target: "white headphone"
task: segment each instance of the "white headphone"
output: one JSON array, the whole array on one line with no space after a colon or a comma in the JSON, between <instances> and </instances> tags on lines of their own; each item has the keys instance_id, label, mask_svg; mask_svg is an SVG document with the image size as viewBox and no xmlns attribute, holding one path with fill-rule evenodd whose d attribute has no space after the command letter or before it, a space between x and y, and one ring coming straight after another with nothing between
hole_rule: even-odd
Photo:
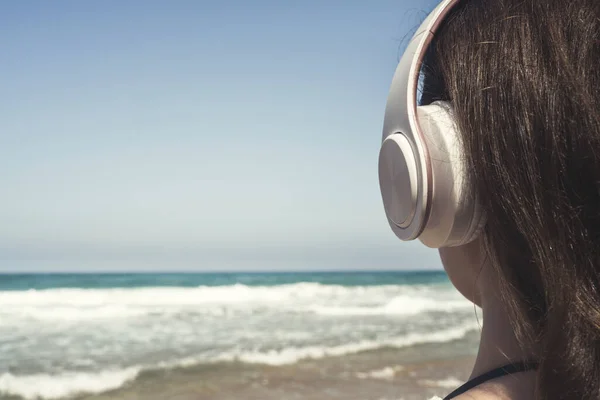
<instances>
[{"instance_id":1,"label":"white headphone","mask_svg":"<svg viewBox=\"0 0 600 400\"><path fill-rule=\"evenodd\" d=\"M437 102L424 106L417 106L417 84L424 55L435 33L443 19L459 0L444 0L429 15L412 38L399 63L394 76L387 102L384 122L382 144L379 156L379 178L384 207L388 221L394 233L403 241L418 239L427 246L434 248L458 246L471 242L477 237L485 223L485 215L469 182L464 159L464 154L450 104L446 102Z\"/></svg>"}]
</instances>

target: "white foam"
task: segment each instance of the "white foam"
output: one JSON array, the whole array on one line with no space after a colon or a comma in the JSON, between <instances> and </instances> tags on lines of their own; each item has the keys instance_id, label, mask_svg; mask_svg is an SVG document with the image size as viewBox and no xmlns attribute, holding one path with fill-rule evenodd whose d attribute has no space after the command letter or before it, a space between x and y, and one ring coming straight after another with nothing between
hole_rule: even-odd
<instances>
[{"instance_id":1,"label":"white foam","mask_svg":"<svg viewBox=\"0 0 600 400\"><path fill-rule=\"evenodd\" d=\"M49 321L55 322L60 321L81 321L90 320L95 321L100 320L123 319L131 318L147 314L146 310L121 305L109 304L111 305L85 306L76 306L58 305L52 308L50 313L45 306L38 307L26 306L20 308L20 317L24 319L26 318L34 320ZM0 315L7 315L11 310L5 309L4 311L0 311Z\"/></svg>"},{"instance_id":2,"label":"white foam","mask_svg":"<svg viewBox=\"0 0 600 400\"><path fill-rule=\"evenodd\" d=\"M126 383L136 378L139 372L139 368L131 368L121 370L105 371L97 373L88 373L68 372L57 375L40 374L19 376L6 373L0 375L0 394L18 396L28 400L47 399L58 399L75 395L90 394L94 394L103 392L121 387Z\"/></svg>"},{"instance_id":3,"label":"white foam","mask_svg":"<svg viewBox=\"0 0 600 400\"><path fill-rule=\"evenodd\" d=\"M450 389L458 387L465 382L453 377L449 377L441 380L419 380L417 383L424 386L436 387L445 388L450 388Z\"/></svg>"},{"instance_id":4,"label":"white foam","mask_svg":"<svg viewBox=\"0 0 600 400\"><path fill-rule=\"evenodd\" d=\"M0 291L0 318L6 322L13 318L18 320L65 321L126 319L156 313L166 314L189 310L195 313L218 316L223 315L229 310L278 309L315 313L319 315L413 315L425 311L450 311L467 308L470 304L451 290L434 291L431 287L416 287L396 285L347 287L338 285L325 285L317 283L298 283L278 286L248 286L239 284L226 286L186 288L177 287L112 289L60 289L17 291Z\"/></svg>"},{"instance_id":5,"label":"white foam","mask_svg":"<svg viewBox=\"0 0 600 400\"><path fill-rule=\"evenodd\" d=\"M385 367L381 369L364 372L359 372L355 375L360 379L374 379L391 380L395 377L396 373L404 370L405 368L402 366L395 366L391 367Z\"/></svg>"},{"instance_id":6,"label":"white foam","mask_svg":"<svg viewBox=\"0 0 600 400\"><path fill-rule=\"evenodd\" d=\"M303 359L318 359L333 356L339 356L387 347L401 348L418 344L431 343L443 343L463 338L469 332L478 328L478 324L470 323L461 326L430 333L413 333L400 337L382 340L365 340L358 342L329 347L321 346L309 346L296 348L292 347L282 349L259 352L232 352L223 354L215 357L214 361L237 361L241 362L274 365L280 365L293 364Z\"/></svg>"},{"instance_id":7,"label":"white foam","mask_svg":"<svg viewBox=\"0 0 600 400\"><path fill-rule=\"evenodd\" d=\"M423 297L417 297L405 295L401 295L395 297L385 304L381 306L371 307L346 307L316 306L311 309L317 314L329 316L357 316L380 315L415 315L423 312L434 311L452 312L452 311L469 309L473 307L469 302L462 300L448 300Z\"/></svg>"},{"instance_id":8,"label":"white foam","mask_svg":"<svg viewBox=\"0 0 600 400\"><path fill-rule=\"evenodd\" d=\"M0 375L0 394L20 396L27 400L42 399L58 399L75 395L99 393L118 388L135 379L142 369L167 369L179 367L189 367L207 362L236 361L247 363L278 365L293 364L304 359L316 359L332 356L339 356L386 347L394 347L398 348L417 344L449 342L463 337L470 331L477 328L476 322L432 333L414 333L399 337L382 340L366 340L334 346L320 346L288 347L280 350L262 351L229 351L210 359L205 356L188 357L168 362L160 362L154 365L139 366L118 370L109 370L97 373L66 372L58 375L42 374L20 376L7 373ZM356 374L360 379L393 379L396 373L402 370L401 365ZM421 382L425 385L440 387L458 386L449 378L441 381Z\"/></svg>"}]
</instances>

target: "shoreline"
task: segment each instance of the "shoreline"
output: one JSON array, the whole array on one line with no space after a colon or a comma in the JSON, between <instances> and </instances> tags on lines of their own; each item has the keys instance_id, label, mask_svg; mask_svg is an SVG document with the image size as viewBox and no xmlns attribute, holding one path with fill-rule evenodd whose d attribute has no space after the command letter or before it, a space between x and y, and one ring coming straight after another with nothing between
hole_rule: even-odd
<instances>
[{"instance_id":1,"label":"shoreline","mask_svg":"<svg viewBox=\"0 0 600 400\"><path fill-rule=\"evenodd\" d=\"M403 349L382 349L348 355L301 361L295 364L280 366L236 363L204 364L198 366L161 371L146 371L135 380L118 389L100 394L75 397L79 400L188 400L391 400L427 400L434 396L442 397L464 382L470 374L475 358L474 350L465 354L464 348L475 349L457 341L452 343L421 345Z\"/></svg>"}]
</instances>

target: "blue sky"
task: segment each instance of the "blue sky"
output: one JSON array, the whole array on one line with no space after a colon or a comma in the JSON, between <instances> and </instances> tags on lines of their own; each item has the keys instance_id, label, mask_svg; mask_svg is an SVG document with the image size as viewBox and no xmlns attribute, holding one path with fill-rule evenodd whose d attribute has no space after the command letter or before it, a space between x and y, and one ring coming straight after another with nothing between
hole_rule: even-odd
<instances>
[{"instance_id":1,"label":"blue sky","mask_svg":"<svg viewBox=\"0 0 600 400\"><path fill-rule=\"evenodd\" d=\"M385 101L398 58L412 32L436 2L396 0L356 1L100 1L24 1L0 3L0 49L3 65L0 80L0 176L0 270L235 269L302 269L439 268L437 253L416 242L402 243L395 238L385 222L377 180L377 159Z\"/></svg>"}]
</instances>

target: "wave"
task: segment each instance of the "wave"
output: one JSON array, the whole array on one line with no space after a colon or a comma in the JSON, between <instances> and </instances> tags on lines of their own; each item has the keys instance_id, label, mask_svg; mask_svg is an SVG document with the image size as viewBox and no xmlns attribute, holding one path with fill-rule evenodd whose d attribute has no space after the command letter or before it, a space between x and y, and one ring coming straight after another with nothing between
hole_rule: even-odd
<instances>
[{"instance_id":1,"label":"wave","mask_svg":"<svg viewBox=\"0 0 600 400\"><path fill-rule=\"evenodd\" d=\"M320 297L344 297L350 294L378 294L389 293L400 289L413 292L427 288L396 285L376 286L357 286L349 287L338 285L326 285L318 283L296 283L274 286L250 286L239 284L224 286L199 286L194 288L176 287L153 287L124 289L120 288L110 289L57 289L14 291L0 291L0 303L8 305L23 305L27 306L48 305L72 305L89 306L101 304L168 305L237 304L243 304L249 302L270 302L284 300Z\"/></svg>"},{"instance_id":2,"label":"wave","mask_svg":"<svg viewBox=\"0 0 600 400\"><path fill-rule=\"evenodd\" d=\"M445 300L422 297L417 297L405 295L395 297L387 303L382 306L368 307L346 307L342 306L338 307L318 306L312 308L316 314L328 316L358 316L381 315L412 315L424 312L435 311L451 312L457 310L472 309L472 304L462 300Z\"/></svg>"},{"instance_id":3,"label":"wave","mask_svg":"<svg viewBox=\"0 0 600 400\"><path fill-rule=\"evenodd\" d=\"M158 313L163 314L186 311L204 315L220 316L231 310L244 311L260 309L283 309L287 311L304 312L333 316L354 315L414 314L425 311L451 311L471 305L452 290L427 286L390 285L382 286L356 286L326 285L318 283L297 283L275 286L248 286L240 284L226 286L186 288L171 288L167 287L120 289L59 289L16 291L0 291L0 316L8 318L60 321L123 319Z\"/></svg>"},{"instance_id":4,"label":"wave","mask_svg":"<svg viewBox=\"0 0 600 400\"><path fill-rule=\"evenodd\" d=\"M105 371L94 373L67 372L58 375L42 374L19 376L8 373L0 374L0 394L19 396L27 400L48 399L59 399L75 395L86 394L96 394L119 388L125 384L135 379L140 371L140 368L133 368Z\"/></svg>"},{"instance_id":5,"label":"wave","mask_svg":"<svg viewBox=\"0 0 600 400\"><path fill-rule=\"evenodd\" d=\"M204 364L211 364L223 362L237 362L249 364L259 364L277 366L293 364L306 359L317 359L334 356L340 356L384 348L399 348L422 344L451 342L462 338L470 332L479 327L474 323L464 325L427 334L420 334L414 333L399 337L379 340L366 340L334 346L322 346L290 347L275 351L256 352L250 351L237 351L227 352L209 359L202 357L190 357L167 363L163 362L155 365L135 366L125 369L114 369L93 373L67 372L56 375L46 374L24 375L20 376L7 373L0 375L0 394L19 396L27 400L42 399L50 400L86 394L95 394L117 389L134 380L145 371L160 370L167 370L177 368L189 368Z\"/></svg>"},{"instance_id":6,"label":"wave","mask_svg":"<svg viewBox=\"0 0 600 400\"><path fill-rule=\"evenodd\" d=\"M460 326L429 333L411 333L400 337L377 340L367 340L334 346L319 346L293 347L263 352L240 352L226 353L215 357L215 361L236 361L246 363L264 364L277 366L296 363L304 359L317 359L334 356L340 356L384 348L402 348L420 344L449 342L463 338L470 332L479 328L476 323L469 323Z\"/></svg>"}]
</instances>

